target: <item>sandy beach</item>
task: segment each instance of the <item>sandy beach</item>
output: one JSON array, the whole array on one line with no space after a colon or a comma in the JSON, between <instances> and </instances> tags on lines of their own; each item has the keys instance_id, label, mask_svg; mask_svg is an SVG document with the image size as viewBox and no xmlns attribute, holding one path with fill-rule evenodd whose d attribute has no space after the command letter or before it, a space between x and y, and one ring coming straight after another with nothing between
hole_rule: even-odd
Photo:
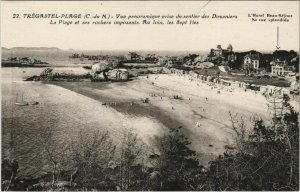
<instances>
[{"instance_id":1,"label":"sandy beach","mask_svg":"<svg viewBox=\"0 0 300 192\"><path fill-rule=\"evenodd\" d=\"M182 126L185 133L192 141L191 147L198 152L201 163L206 165L210 159L224 151L224 146L230 143L232 136L229 112L236 113L242 115L250 130L251 126L251 118L258 115L266 120L270 119L266 100L261 94L237 89L231 92L225 90L226 88L222 89L220 95L216 92L221 88L215 88L212 90L210 86L200 82L192 81L186 78L173 75L148 75L148 78L143 76L128 82L66 82L58 82L53 84L60 86L101 102L107 104L109 108L113 108L123 114L134 116L141 116L156 120L166 127L171 127ZM144 98L149 98L149 103L142 103ZM144 129L144 125L138 128L142 133ZM174 99L174 96L179 96L181 99Z\"/></svg>"},{"instance_id":2,"label":"sandy beach","mask_svg":"<svg viewBox=\"0 0 300 192\"><path fill-rule=\"evenodd\" d=\"M231 125L229 111L243 116L248 128L251 129L251 117L257 115L265 119L270 119L265 99L261 94L237 89L231 92L227 91L225 86L218 95L219 88L213 88L203 83L174 75L154 75L142 76L126 82L23 82L20 77L24 75L21 69L2 70L2 119L3 148L2 152L3 158L13 155L19 160L21 175L34 175L46 170L48 165L46 159L39 156L41 149L38 142L42 130L49 128L53 129L58 146L63 146L82 129L86 131L98 130L109 131L117 144L120 143L123 130L133 129L147 146L151 148L155 138L167 132L169 128L182 126L184 132L192 142L191 146L197 153L201 164L208 166L208 162L224 151L224 146L231 143L232 137ZM38 101L40 105L32 105L21 107L14 105L16 95L24 94L24 101ZM149 103L143 103L144 98L149 98ZM25 74L37 72L27 70ZM178 95L178 99L173 98Z\"/></svg>"}]
</instances>

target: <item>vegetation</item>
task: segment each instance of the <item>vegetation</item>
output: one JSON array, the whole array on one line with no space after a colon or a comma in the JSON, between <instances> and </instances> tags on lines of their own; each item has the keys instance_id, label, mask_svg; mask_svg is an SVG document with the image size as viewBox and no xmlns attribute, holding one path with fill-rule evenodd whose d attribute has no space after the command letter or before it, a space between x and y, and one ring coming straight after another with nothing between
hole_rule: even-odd
<instances>
[{"instance_id":1,"label":"vegetation","mask_svg":"<svg viewBox=\"0 0 300 192\"><path fill-rule=\"evenodd\" d=\"M78 188L85 190L99 189L106 190L114 190L109 187L110 185L110 180L104 175L104 170L108 168L110 162L113 158L115 147L112 141L108 132L99 132L101 131L88 132L81 130L70 146L71 150L70 149L71 154L70 156L74 166L76 170L76 174L74 180Z\"/></svg>"},{"instance_id":2,"label":"vegetation","mask_svg":"<svg viewBox=\"0 0 300 192\"><path fill-rule=\"evenodd\" d=\"M275 59L277 59L283 61L287 61L289 66L293 66L297 69L294 71L299 71L299 57L297 53L293 50L288 51L284 50L277 50L272 53L273 54L267 53L261 53L254 50L250 50L252 51L242 52L235 52L236 59L234 62L228 61L228 66L232 68L233 69L241 69L243 65L244 61L244 57L248 54L258 54L260 59L259 60L259 66L260 68L264 68L267 72L271 72L271 67L270 63ZM215 63L217 64L220 62L216 61Z\"/></svg>"},{"instance_id":3,"label":"vegetation","mask_svg":"<svg viewBox=\"0 0 300 192\"><path fill-rule=\"evenodd\" d=\"M197 54L189 54L189 55L184 57L183 60L183 62L189 64L187 65L192 65L197 57L199 57L199 55Z\"/></svg>"},{"instance_id":4,"label":"vegetation","mask_svg":"<svg viewBox=\"0 0 300 192\"><path fill-rule=\"evenodd\" d=\"M181 127L175 129L171 129L169 134L163 136L163 137L155 139L157 140L156 146L158 150L159 154L154 164L154 171L157 171L159 179L154 183L152 183L151 190L161 190L165 191L176 190L196 190L196 187L200 180L201 168L196 157L196 152L192 150L188 147L191 143L186 136L185 137L181 130Z\"/></svg>"},{"instance_id":5,"label":"vegetation","mask_svg":"<svg viewBox=\"0 0 300 192\"><path fill-rule=\"evenodd\" d=\"M299 190L299 128L298 115L289 104L289 98L285 95L280 104L281 113L275 113L271 125L266 125L259 117L253 118L254 125L250 130L239 115L230 113L234 137L234 141L231 146L227 146L225 152L214 160L210 162L209 167L205 168L199 164L196 152L189 148L190 140L185 136L183 127L173 128L163 136L155 138L155 148L151 150L147 149L132 130L125 131L120 138L120 145L115 145L109 133L104 131L89 132L82 130L73 138L67 148L63 148L63 154L57 152L57 146L53 144L51 131L47 130L42 138L45 148L45 153L53 169L49 177L29 182L26 186L21 184L21 180L17 177L18 165L16 160L8 161L2 161L2 189L9 190L64 190L68 189L75 190L177 190L212 190L216 191L227 190L276 190L295 191ZM62 170L62 156L67 160L70 170Z\"/></svg>"},{"instance_id":6,"label":"vegetation","mask_svg":"<svg viewBox=\"0 0 300 192\"><path fill-rule=\"evenodd\" d=\"M287 60L289 61L296 57L297 57L297 53L293 50L288 51L286 50L277 50L273 52L273 54L274 58L282 60Z\"/></svg>"},{"instance_id":7,"label":"vegetation","mask_svg":"<svg viewBox=\"0 0 300 192\"><path fill-rule=\"evenodd\" d=\"M119 190L145 190L143 185L147 180L145 172L143 170L143 166L140 164L143 163L143 155L144 157L143 150L143 142L139 141L136 134L132 130L128 130L123 133L123 137L121 141L120 151L117 157L118 170L117 179L117 185Z\"/></svg>"},{"instance_id":8,"label":"vegetation","mask_svg":"<svg viewBox=\"0 0 300 192\"><path fill-rule=\"evenodd\" d=\"M208 174L208 182L210 187L206 190L288 190L297 191L299 187L299 130L298 115L288 103L288 97L284 98L282 109L286 112L281 117L273 118L273 126L265 126L263 121L260 119L255 119L253 130L249 133L247 133L242 120L236 121L236 117L232 119L233 124L233 128L235 131L237 148L233 151L229 150L215 160L211 162L210 168Z\"/></svg>"}]
</instances>

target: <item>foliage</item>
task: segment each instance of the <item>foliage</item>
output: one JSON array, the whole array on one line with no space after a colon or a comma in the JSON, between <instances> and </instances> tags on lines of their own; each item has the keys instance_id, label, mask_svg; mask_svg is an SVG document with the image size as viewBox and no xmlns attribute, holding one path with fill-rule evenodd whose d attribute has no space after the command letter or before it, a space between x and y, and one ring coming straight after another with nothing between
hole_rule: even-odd
<instances>
[{"instance_id":1,"label":"foliage","mask_svg":"<svg viewBox=\"0 0 300 192\"><path fill-rule=\"evenodd\" d=\"M298 72L299 72L299 56L295 57L294 59L292 59L290 63L291 63L291 65L295 67L295 71Z\"/></svg>"},{"instance_id":2,"label":"foliage","mask_svg":"<svg viewBox=\"0 0 300 192\"><path fill-rule=\"evenodd\" d=\"M165 135L157 140L156 146L159 152L158 158L154 166L154 170L158 172L159 178L159 182L152 183L152 190L195 190L196 183L199 183L199 179L200 167L198 161L196 157L196 153L188 147L191 143L188 139L182 132L180 126L179 128L171 129L169 134Z\"/></svg>"},{"instance_id":3,"label":"foliage","mask_svg":"<svg viewBox=\"0 0 300 192\"><path fill-rule=\"evenodd\" d=\"M236 143L237 145L242 143L243 147L237 147L237 150L233 151L227 151L215 160L211 162L210 168L208 174L208 186L207 190L298 190L299 178L299 132L298 113L295 112L288 102L288 98L284 97L283 105L285 112L281 118L274 118L272 126L265 126L264 122L260 119L255 119L253 131L248 136L235 134L238 139Z\"/></svg>"},{"instance_id":4,"label":"foliage","mask_svg":"<svg viewBox=\"0 0 300 192\"><path fill-rule=\"evenodd\" d=\"M81 130L78 134L76 138L72 141L71 150L71 159L73 162L77 171L74 181L80 189L89 190L93 189L104 190L111 185L110 178L105 176L103 173L105 168L108 168L110 161L114 158L115 146L112 141L108 132L104 132L96 131L89 132Z\"/></svg>"},{"instance_id":5,"label":"foliage","mask_svg":"<svg viewBox=\"0 0 300 192\"><path fill-rule=\"evenodd\" d=\"M143 167L141 164L143 161L143 144L139 139L138 141L137 135L132 130L128 130L123 133L123 137L121 143L120 151L119 156L117 161L119 174L118 172L118 180L117 184L120 189L123 190L142 190L147 179L146 175L143 171Z\"/></svg>"},{"instance_id":6,"label":"foliage","mask_svg":"<svg viewBox=\"0 0 300 192\"><path fill-rule=\"evenodd\" d=\"M293 50L289 51L285 50L277 50L273 52L273 55L275 59L284 60L290 61L292 59L297 56L297 53Z\"/></svg>"},{"instance_id":7,"label":"foliage","mask_svg":"<svg viewBox=\"0 0 300 192\"><path fill-rule=\"evenodd\" d=\"M14 159L11 160L11 161L7 159L4 159L1 164L1 185L2 189L9 190L13 190L15 189L17 172L19 167L18 162Z\"/></svg>"},{"instance_id":8,"label":"foliage","mask_svg":"<svg viewBox=\"0 0 300 192\"><path fill-rule=\"evenodd\" d=\"M282 115L272 119L272 124L268 125L260 118L255 118L251 129L247 128L243 118L234 113L230 113L234 138L234 147L227 147L225 153L213 160L207 169L199 164L196 153L189 147L191 143L184 133L182 127L174 128L164 135L155 139L155 148L150 156L151 166L146 160L147 155L144 144L138 139L137 134L130 130L123 133L119 147L115 145L109 133L104 131L90 131L80 130L72 140L67 151L66 147L59 148L53 137L53 129L45 129L40 136L40 143L44 149L44 155L53 166L53 182L36 179L29 189L48 190L64 190L68 188L75 190L125 190L130 191L137 190L163 190L167 191L208 190L218 191L229 190L258 190L299 190L299 128L298 115L289 103L289 97L285 94L282 100ZM11 161L5 160L2 163L2 188L12 190L25 190L29 184L24 185L16 176L18 171L18 164L16 160ZM73 171L69 180L59 180L63 178L61 168L63 159L71 165Z\"/></svg>"},{"instance_id":9,"label":"foliage","mask_svg":"<svg viewBox=\"0 0 300 192\"><path fill-rule=\"evenodd\" d=\"M139 60L141 56L135 52L131 52L129 53L130 57L130 60Z\"/></svg>"},{"instance_id":10,"label":"foliage","mask_svg":"<svg viewBox=\"0 0 300 192\"><path fill-rule=\"evenodd\" d=\"M197 57L200 55L197 54L190 54L188 55L183 58L183 62L189 65L192 65Z\"/></svg>"}]
</instances>

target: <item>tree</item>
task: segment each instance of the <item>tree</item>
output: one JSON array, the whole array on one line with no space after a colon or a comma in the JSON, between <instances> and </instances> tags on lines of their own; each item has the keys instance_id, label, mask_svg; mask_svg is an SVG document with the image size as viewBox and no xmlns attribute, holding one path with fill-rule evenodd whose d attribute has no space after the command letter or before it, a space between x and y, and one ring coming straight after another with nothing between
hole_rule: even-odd
<instances>
[{"instance_id":1,"label":"tree","mask_svg":"<svg viewBox=\"0 0 300 192\"><path fill-rule=\"evenodd\" d=\"M273 52L273 55L274 59L277 59L289 61L293 58L297 56L297 53L293 50L288 51L286 50L277 50Z\"/></svg>"},{"instance_id":2,"label":"tree","mask_svg":"<svg viewBox=\"0 0 300 192\"><path fill-rule=\"evenodd\" d=\"M266 69L266 71L271 71L271 66L270 64L273 59L273 55L271 54L262 54L261 57L259 65L259 67L262 67Z\"/></svg>"},{"instance_id":3,"label":"tree","mask_svg":"<svg viewBox=\"0 0 300 192\"><path fill-rule=\"evenodd\" d=\"M184 57L183 59L184 63L188 62L188 65L192 65L193 64L195 60L199 55L195 54L189 54L189 55Z\"/></svg>"},{"instance_id":4,"label":"tree","mask_svg":"<svg viewBox=\"0 0 300 192\"><path fill-rule=\"evenodd\" d=\"M4 159L3 161L2 159L1 168L2 169L1 172L2 175L1 180L1 185L2 189L5 189L6 191L11 190L15 190L17 189L17 185L16 178L19 166L17 160L15 159L10 160L8 159Z\"/></svg>"},{"instance_id":5,"label":"tree","mask_svg":"<svg viewBox=\"0 0 300 192\"><path fill-rule=\"evenodd\" d=\"M211 162L208 173L207 190L299 190L299 133L298 113L295 112L288 102L288 97L284 95L282 102L283 112L281 116L276 115L272 120L275 122L272 125L266 126L262 119L255 118L254 122L254 126L251 132L247 134L240 134L245 132L237 129L240 127L243 131L243 126L233 126L236 134L236 138L235 142L236 148L233 150L228 150L222 155L221 155L215 160ZM237 125L234 120L234 125Z\"/></svg>"},{"instance_id":6,"label":"tree","mask_svg":"<svg viewBox=\"0 0 300 192\"><path fill-rule=\"evenodd\" d=\"M299 56L294 57L293 59L291 59L290 63L291 61L291 65L295 67L295 71L299 72Z\"/></svg>"},{"instance_id":7,"label":"tree","mask_svg":"<svg viewBox=\"0 0 300 192\"><path fill-rule=\"evenodd\" d=\"M201 166L199 166L198 160L196 157L196 152L190 149L189 146L191 143L186 136L182 133L180 126L179 128L171 129L169 134L167 134L160 138L156 138L157 142L155 145L158 150L158 157L156 162L154 165L154 171L158 172L159 179L152 183L151 190L197 190L197 186L200 181Z\"/></svg>"},{"instance_id":8,"label":"tree","mask_svg":"<svg viewBox=\"0 0 300 192\"><path fill-rule=\"evenodd\" d=\"M136 134L131 130L127 130L123 133L123 137L121 143L119 156L117 162L119 170L118 179L118 185L121 190L143 190L147 178L146 174L143 171L143 165L141 165L143 162L143 156L145 155L143 149L144 145L138 138Z\"/></svg>"},{"instance_id":9,"label":"tree","mask_svg":"<svg viewBox=\"0 0 300 192\"><path fill-rule=\"evenodd\" d=\"M102 132L98 130L93 131L89 131L80 130L77 136L72 140L71 149L71 160L73 161L74 165L77 170L76 177L73 181L78 185L77 188L85 190L97 189L98 190L115 190L115 188L110 188L112 187L111 182L109 176L104 174L104 170L109 167L109 163L113 160L115 152L115 146L112 141L108 132Z\"/></svg>"},{"instance_id":10,"label":"tree","mask_svg":"<svg viewBox=\"0 0 300 192\"><path fill-rule=\"evenodd\" d=\"M234 65L233 64L234 69L241 69L243 66L244 60L244 56L247 54L243 53L235 53L236 55L236 59Z\"/></svg>"},{"instance_id":11,"label":"tree","mask_svg":"<svg viewBox=\"0 0 300 192\"><path fill-rule=\"evenodd\" d=\"M140 60L140 58L141 56L135 52L131 52L129 53L130 57L130 60Z\"/></svg>"},{"instance_id":12,"label":"tree","mask_svg":"<svg viewBox=\"0 0 300 192\"><path fill-rule=\"evenodd\" d=\"M41 128L41 130L38 134L38 137L36 138L37 144L41 145L43 150L42 151L42 155L52 167L52 185L54 185L57 180L58 172L58 171L66 159L65 160L66 155L65 154L67 151L68 144L64 142L59 142L56 137L55 139L54 132L54 127L48 127Z\"/></svg>"}]
</instances>

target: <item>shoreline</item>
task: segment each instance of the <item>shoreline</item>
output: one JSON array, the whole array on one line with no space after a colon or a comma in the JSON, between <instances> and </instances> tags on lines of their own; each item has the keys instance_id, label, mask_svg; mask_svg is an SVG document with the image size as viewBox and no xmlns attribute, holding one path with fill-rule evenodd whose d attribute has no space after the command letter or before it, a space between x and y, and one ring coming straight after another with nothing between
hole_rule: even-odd
<instances>
[{"instance_id":1,"label":"shoreline","mask_svg":"<svg viewBox=\"0 0 300 192\"><path fill-rule=\"evenodd\" d=\"M260 106L265 102L264 97L247 92L241 95L239 92L227 93L224 91L220 94L216 94L215 91L210 90L210 87L205 84L198 86L196 81L192 83L186 79L172 75L149 75L149 78L143 77L139 77L129 82L47 82L47 83L56 85L106 104L106 107L111 107L122 114L129 115L136 115L153 119L160 122L168 128L176 126L183 126L184 133L191 139L192 143L191 148L204 156L202 162L208 163L210 158L224 152L224 146L230 142L231 138L230 122L229 118L228 111L236 112L247 118L259 114L267 120L266 107ZM247 103L237 103L236 98L242 98L244 97L248 98ZM170 98L174 95L179 95L183 97L183 100ZM146 104L141 101L145 98L149 98L150 103ZM205 97L209 97L209 101L205 101ZM195 126L199 122L201 127ZM250 119L246 121L250 124ZM256 105L252 104L259 101ZM213 148L208 146L213 145Z\"/></svg>"},{"instance_id":2,"label":"shoreline","mask_svg":"<svg viewBox=\"0 0 300 192\"><path fill-rule=\"evenodd\" d=\"M112 137L116 145L119 145L123 131L132 128L145 143L149 144L155 135L159 136L163 132L167 130L165 126L154 119L126 114L121 113L115 109L103 106L99 101L55 85L46 85L39 82L2 82L2 135L2 150L2 159L12 156L18 160L20 168L20 175L26 176L33 175L38 175L42 171L47 171L49 166L46 157L41 154L42 149L38 142L39 135L44 129L51 128L54 132L54 139L57 146L63 145L75 136L79 130L83 129L86 131L99 130L108 131ZM33 100L38 101L39 105L32 105L21 107L14 105L14 92L24 92L24 101ZM137 129L143 126L142 130Z\"/></svg>"},{"instance_id":3,"label":"shoreline","mask_svg":"<svg viewBox=\"0 0 300 192\"><path fill-rule=\"evenodd\" d=\"M77 131L83 128L87 130L105 129L112 133L112 136L118 136L119 132L127 128L133 128L142 140L151 145L155 138L167 132L170 127L183 126L183 131L192 143L190 147L198 153L201 165L207 166L208 162L224 152L224 147L231 139L228 111L237 112L247 118L256 114L267 116L264 98L251 92L245 92L236 90L233 92L221 91L221 94L217 94L217 89L212 90L208 85L195 81L191 81L187 78L174 75L167 75L155 74L147 76L140 76L129 82L23 82L13 81L18 78L14 75L24 75L22 70L2 70L5 78L2 82L3 91L2 104L2 119L4 123L3 130L3 142L5 150L9 149L9 129L17 128L18 139L16 139L17 157L20 161L20 166L23 173L31 172L33 160L37 166L48 166L37 160L29 159L30 153L36 153L41 149L30 150L34 141L23 138L22 134L26 133L33 136L41 129L48 126L54 127L59 140L63 141L65 136L73 135ZM25 100L32 99L40 102L39 106L17 107L14 104L14 94L25 92ZM150 103L142 103L144 98L149 98ZM173 99L176 95L183 99ZM21 152L26 150L28 154ZM39 155L33 154L34 158ZM200 122L201 126L195 124ZM115 142L119 142L118 137Z\"/></svg>"}]
</instances>

